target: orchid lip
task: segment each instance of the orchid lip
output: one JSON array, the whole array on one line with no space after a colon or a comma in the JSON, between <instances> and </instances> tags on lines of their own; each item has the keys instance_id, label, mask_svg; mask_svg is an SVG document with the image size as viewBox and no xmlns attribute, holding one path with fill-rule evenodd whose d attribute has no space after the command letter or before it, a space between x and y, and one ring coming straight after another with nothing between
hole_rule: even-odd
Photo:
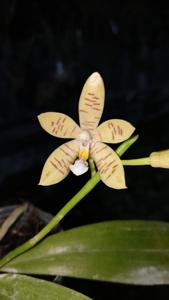
<instances>
[{"instance_id":1,"label":"orchid lip","mask_svg":"<svg viewBox=\"0 0 169 300\"><path fill-rule=\"evenodd\" d=\"M83 174L87 172L88 170L88 164L86 160L81 159L77 159L74 163L73 166L71 163L70 168L70 169L74 175L78 176Z\"/></svg>"}]
</instances>

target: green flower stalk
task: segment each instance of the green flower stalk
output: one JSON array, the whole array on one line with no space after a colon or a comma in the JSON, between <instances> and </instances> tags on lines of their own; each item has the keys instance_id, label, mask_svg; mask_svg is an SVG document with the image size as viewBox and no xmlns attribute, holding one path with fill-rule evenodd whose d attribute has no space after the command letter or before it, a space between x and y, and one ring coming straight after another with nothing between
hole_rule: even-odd
<instances>
[{"instance_id":1,"label":"green flower stalk","mask_svg":"<svg viewBox=\"0 0 169 300\"><path fill-rule=\"evenodd\" d=\"M165 149L167 150L164 150L156 152L152 152L149 157L147 157L135 159L122 160L123 165L126 166L141 166L148 165L155 168L162 168L169 169L169 149Z\"/></svg>"}]
</instances>

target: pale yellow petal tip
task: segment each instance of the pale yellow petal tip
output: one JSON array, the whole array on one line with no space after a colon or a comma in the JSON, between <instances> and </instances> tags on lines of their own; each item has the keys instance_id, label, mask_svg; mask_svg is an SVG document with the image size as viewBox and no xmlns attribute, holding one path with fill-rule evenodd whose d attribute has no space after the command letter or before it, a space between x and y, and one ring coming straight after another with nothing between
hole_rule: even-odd
<instances>
[{"instance_id":1,"label":"pale yellow petal tip","mask_svg":"<svg viewBox=\"0 0 169 300\"><path fill-rule=\"evenodd\" d=\"M55 183L50 183L44 182L40 180L38 184L36 185L41 186L47 186L45 187L50 186L58 183L53 182Z\"/></svg>"},{"instance_id":2,"label":"pale yellow petal tip","mask_svg":"<svg viewBox=\"0 0 169 300\"><path fill-rule=\"evenodd\" d=\"M128 187L124 184L120 184L115 187L114 188L119 190L122 189L127 189Z\"/></svg>"},{"instance_id":3,"label":"pale yellow petal tip","mask_svg":"<svg viewBox=\"0 0 169 300\"><path fill-rule=\"evenodd\" d=\"M40 186L48 186L56 184L54 183L46 178L47 179L43 178L43 177L42 175L37 185Z\"/></svg>"},{"instance_id":4,"label":"pale yellow petal tip","mask_svg":"<svg viewBox=\"0 0 169 300\"><path fill-rule=\"evenodd\" d=\"M101 80L102 80L102 79L101 75L97 72L95 72L91 74L89 78L90 81L93 82L97 82Z\"/></svg>"},{"instance_id":5,"label":"pale yellow petal tip","mask_svg":"<svg viewBox=\"0 0 169 300\"><path fill-rule=\"evenodd\" d=\"M45 184L41 179L37 185L40 186L47 186L52 184Z\"/></svg>"},{"instance_id":6,"label":"pale yellow petal tip","mask_svg":"<svg viewBox=\"0 0 169 300\"><path fill-rule=\"evenodd\" d=\"M124 189L122 190L129 188L125 185L106 185L110 188L112 188L117 190L121 190Z\"/></svg>"},{"instance_id":7,"label":"pale yellow petal tip","mask_svg":"<svg viewBox=\"0 0 169 300\"><path fill-rule=\"evenodd\" d=\"M123 172L122 172L120 177L119 175L116 179L115 177L112 183L112 187L115 189L119 189L117 190L123 189L127 189L125 178L125 176Z\"/></svg>"},{"instance_id":8,"label":"pale yellow petal tip","mask_svg":"<svg viewBox=\"0 0 169 300\"><path fill-rule=\"evenodd\" d=\"M42 114L37 115L37 118L41 126L42 126L42 118L44 117L45 113L40 113Z\"/></svg>"},{"instance_id":9,"label":"pale yellow petal tip","mask_svg":"<svg viewBox=\"0 0 169 300\"><path fill-rule=\"evenodd\" d=\"M40 114L38 115L37 116L37 117L40 123L40 118L41 114Z\"/></svg>"},{"instance_id":10,"label":"pale yellow petal tip","mask_svg":"<svg viewBox=\"0 0 169 300\"><path fill-rule=\"evenodd\" d=\"M42 119L40 118L46 113L42 113L38 115L37 116L38 120Z\"/></svg>"},{"instance_id":11,"label":"pale yellow petal tip","mask_svg":"<svg viewBox=\"0 0 169 300\"><path fill-rule=\"evenodd\" d=\"M110 188L117 189L115 190L127 189L128 187L126 185L125 181L121 180L119 181L110 181L112 182L108 181L110 182L106 181L103 181L107 187L108 186Z\"/></svg>"},{"instance_id":12,"label":"pale yellow petal tip","mask_svg":"<svg viewBox=\"0 0 169 300\"><path fill-rule=\"evenodd\" d=\"M131 132L132 135L133 133L136 129L136 127L134 127L130 122L132 134Z\"/></svg>"}]
</instances>

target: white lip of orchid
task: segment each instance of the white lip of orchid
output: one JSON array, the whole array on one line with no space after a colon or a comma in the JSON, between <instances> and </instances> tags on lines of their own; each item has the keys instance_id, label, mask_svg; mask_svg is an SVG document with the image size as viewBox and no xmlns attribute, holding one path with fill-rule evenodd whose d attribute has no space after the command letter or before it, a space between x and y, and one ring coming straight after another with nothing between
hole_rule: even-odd
<instances>
[{"instance_id":1,"label":"white lip of orchid","mask_svg":"<svg viewBox=\"0 0 169 300\"><path fill-rule=\"evenodd\" d=\"M70 165L70 169L73 173L74 175L78 176L83 174L87 172L89 167L88 166L88 162L82 159L77 159L73 165Z\"/></svg>"}]
</instances>

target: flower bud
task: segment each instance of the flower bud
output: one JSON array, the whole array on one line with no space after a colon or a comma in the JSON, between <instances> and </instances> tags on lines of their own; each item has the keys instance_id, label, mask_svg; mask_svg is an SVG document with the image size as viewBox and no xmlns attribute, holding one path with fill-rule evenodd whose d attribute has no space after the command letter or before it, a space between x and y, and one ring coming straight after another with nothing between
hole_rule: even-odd
<instances>
[{"instance_id":1,"label":"flower bud","mask_svg":"<svg viewBox=\"0 0 169 300\"><path fill-rule=\"evenodd\" d=\"M150 164L152 167L163 168L169 168L169 149L165 150L156 152L152 152L150 155Z\"/></svg>"}]
</instances>

